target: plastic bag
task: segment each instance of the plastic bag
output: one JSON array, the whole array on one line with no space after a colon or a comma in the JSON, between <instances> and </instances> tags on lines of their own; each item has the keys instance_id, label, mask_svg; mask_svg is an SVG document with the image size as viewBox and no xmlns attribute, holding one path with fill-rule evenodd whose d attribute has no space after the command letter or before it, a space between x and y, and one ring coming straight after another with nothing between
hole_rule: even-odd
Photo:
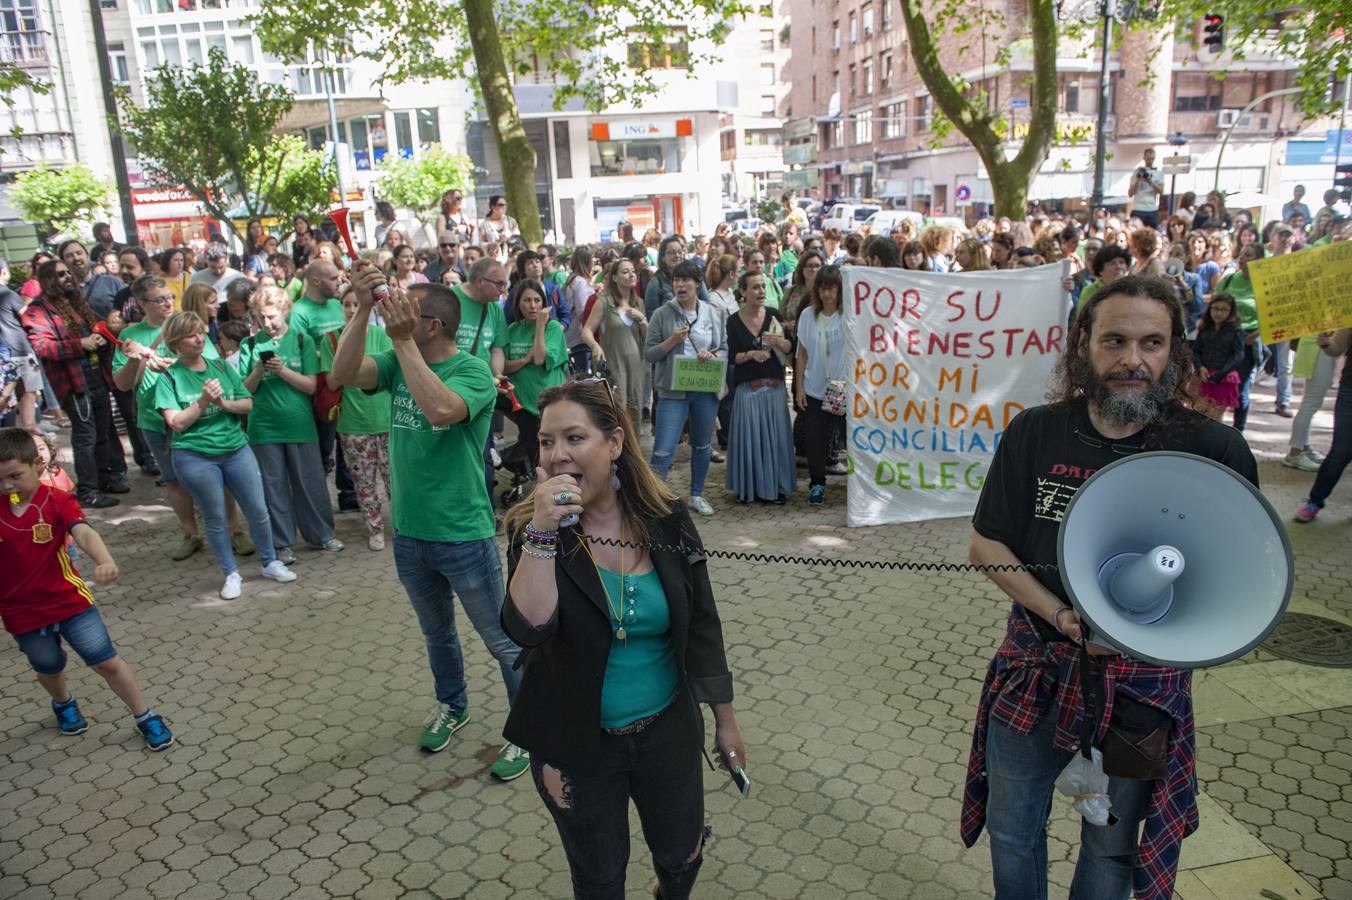
<instances>
[{"instance_id":1,"label":"plastic bag","mask_svg":"<svg viewBox=\"0 0 1352 900\"><path fill-rule=\"evenodd\" d=\"M1092 760L1077 752L1057 778L1055 784L1057 790L1073 799L1073 807L1092 824L1105 827L1110 823L1111 807L1108 791L1109 779L1103 770L1102 756L1098 747L1091 748Z\"/></svg>"}]
</instances>

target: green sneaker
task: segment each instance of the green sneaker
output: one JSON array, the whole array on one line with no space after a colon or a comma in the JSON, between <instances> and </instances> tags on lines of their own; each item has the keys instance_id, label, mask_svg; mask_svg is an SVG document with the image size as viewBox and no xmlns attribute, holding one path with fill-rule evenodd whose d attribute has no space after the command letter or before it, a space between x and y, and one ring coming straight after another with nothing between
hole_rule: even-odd
<instances>
[{"instance_id":1,"label":"green sneaker","mask_svg":"<svg viewBox=\"0 0 1352 900\"><path fill-rule=\"evenodd\" d=\"M446 704L438 704L425 721L426 727L420 740L421 749L430 753L439 752L449 745L452 735L467 724L470 718L468 710L458 711Z\"/></svg>"},{"instance_id":2,"label":"green sneaker","mask_svg":"<svg viewBox=\"0 0 1352 900\"><path fill-rule=\"evenodd\" d=\"M530 768L530 757L527 751L509 742L504 745L497 758L490 770L492 776L504 782L513 780L524 774Z\"/></svg>"}]
</instances>

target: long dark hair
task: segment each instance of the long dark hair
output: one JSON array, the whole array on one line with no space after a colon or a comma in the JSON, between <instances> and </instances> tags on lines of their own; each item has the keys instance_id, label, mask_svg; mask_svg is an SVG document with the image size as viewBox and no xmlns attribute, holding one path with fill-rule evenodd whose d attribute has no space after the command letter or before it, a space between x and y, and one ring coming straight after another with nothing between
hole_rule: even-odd
<instances>
[{"instance_id":1,"label":"long dark hair","mask_svg":"<svg viewBox=\"0 0 1352 900\"><path fill-rule=\"evenodd\" d=\"M668 485L656 475L646 461L633 424L625 407L615 399L612 387L606 381L573 381L545 389L540 394L538 401L541 419L549 406L564 401L576 403L584 409L591 424L609 438L617 428L623 429L624 437L620 455L615 464L620 486L617 497L624 520L637 541L647 541L648 523L671 514L678 498ZM518 539L534 511L534 490L507 512L505 524L510 544Z\"/></svg>"},{"instance_id":2,"label":"long dark hair","mask_svg":"<svg viewBox=\"0 0 1352 900\"><path fill-rule=\"evenodd\" d=\"M1066 349L1054 367L1051 386L1047 394L1048 401L1054 405L1064 405L1080 399L1085 395L1077 382L1075 369L1081 360L1087 361L1090 341L1098 309L1106 300L1119 296L1145 297L1164 305L1170 319L1170 345L1169 364L1174 367L1175 380L1171 400L1161 418L1155 425L1168 427L1184 419L1183 414L1192 410L1196 396L1192 387L1195 365L1191 346L1186 336L1186 322L1178 295L1170 283L1154 276L1125 276L1099 289L1076 314L1067 338Z\"/></svg>"},{"instance_id":3,"label":"long dark hair","mask_svg":"<svg viewBox=\"0 0 1352 900\"><path fill-rule=\"evenodd\" d=\"M88 303L82 291L73 285L73 274L71 288L64 287L58 279L56 271L58 264L65 265L57 260L53 259L39 265L36 274L43 299L50 303L64 321L67 328L75 333L93 328L100 320L98 316Z\"/></svg>"}]
</instances>

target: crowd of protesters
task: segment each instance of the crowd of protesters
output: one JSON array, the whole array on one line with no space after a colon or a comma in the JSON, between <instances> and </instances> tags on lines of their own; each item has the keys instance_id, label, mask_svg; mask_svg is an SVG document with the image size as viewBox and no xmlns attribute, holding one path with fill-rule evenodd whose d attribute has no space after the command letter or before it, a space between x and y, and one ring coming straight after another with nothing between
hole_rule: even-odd
<instances>
[{"instance_id":1,"label":"crowd of protesters","mask_svg":"<svg viewBox=\"0 0 1352 900\"><path fill-rule=\"evenodd\" d=\"M1130 285L1167 304L1192 348L1199 380L1186 387L1194 408L1242 433L1252 412L1252 387L1265 371L1276 380L1275 416L1293 420L1286 466L1318 475L1296 519L1312 522L1352 457L1352 388L1344 365L1328 456L1311 446L1310 427L1352 342L1348 330L1310 338L1320 350L1297 406L1290 345L1261 343L1250 263L1352 238L1352 220L1331 195L1313 216L1297 194L1279 218L1258 229L1247 211L1227 209L1223 195L1183 195L1169 211L1149 153L1131 181L1132 210L979 219L966 228L902 220L886 234L811 232L790 195L783 223L746 237L721 224L712 235L643 234L621 223L618 244L528 248L500 196L477 223L465 216L459 191L447 191L433 233L403 225L389 204L378 204L374 247L354 264L325 232L299 216L281 238L250 222L239 255L222 242L156 254L114 244L107 226L97 227L94 247L70 239L30 260L30 280L0 296L0 413L46 445L68 428L76 498L83 507L113 507L129 489L127 457L165 489L180 535L169 556L180 563L207 546L224 577L222 599L242 595L238 557L258 553L263 578L292 583L301 543L317 554L341 552L328 476L340 511L360 512L370 551L384 550L388 496L394 563L426 641L436 702L418 743L429 752L441 751L470 717L463 656L455 626L456 595L498 663L513 714L492 774L507 781L529 772L560 828L579 889L617 877L593 830L571 823L572 787L623 793L619 770L596 775L587 762L641 746L642 779L666 766L696 784L693 699L714 706L724 767L744 765L717 615L701 562L578 544L564 520L571 511L614 540L652 535L680 545L699 541L689 512L711 517L710 475L739 503L789 504L806 467L806 504L825 505L829 476L845 476L845 334L841 269L856 265L953 274L1056 264L1063 266L1068 322ZM701 809L682 807L672 832L648 834L664 896L684 896L699 867ZM694 592L697 650L655 611L671 591ZM506 581L494 536L504 525L493 506L498 468L542 487L503 495L510 551ZM600 638L558 615L584 602L611 610L612 634ZM679 499L669 483L681 442L689 444L688 494ZM565 590L551 561L572 542L588 553L559 566L575 576ZM554 696L585 672L598 697ZM596 681L597 666L625 678L623 690ZM691 380L692 362L719 373L713 381ZM522 647L545 648L521 671ZM560 708L573 725L551 722Z\"/></svg>"}]
</instances>

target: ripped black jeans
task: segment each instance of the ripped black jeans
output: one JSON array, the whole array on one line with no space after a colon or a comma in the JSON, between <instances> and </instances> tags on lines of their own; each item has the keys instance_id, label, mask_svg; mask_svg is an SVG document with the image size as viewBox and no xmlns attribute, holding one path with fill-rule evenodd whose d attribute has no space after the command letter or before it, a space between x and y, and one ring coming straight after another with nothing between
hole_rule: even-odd
<instances>
[{"instance_id":1,"label":"ripped black jeans","mask_svg":"<svg viewBox=\"0 0 1352 900\"><path fill-rule=\"evenodd\" d=\"M588 769L557 766L532 753L531 767L535 785L557 825L570 868L576 900L623 900L630 845L628 806L631 797L639 814L642 830L652 856L663 900L685 900L689 897L703 860L704 827L702 758L699 747L690 745L688 720L696 713L691 704L678 700L642 731L631 735L602 734L599 765Z\"/></svg>"}]
</instances>

